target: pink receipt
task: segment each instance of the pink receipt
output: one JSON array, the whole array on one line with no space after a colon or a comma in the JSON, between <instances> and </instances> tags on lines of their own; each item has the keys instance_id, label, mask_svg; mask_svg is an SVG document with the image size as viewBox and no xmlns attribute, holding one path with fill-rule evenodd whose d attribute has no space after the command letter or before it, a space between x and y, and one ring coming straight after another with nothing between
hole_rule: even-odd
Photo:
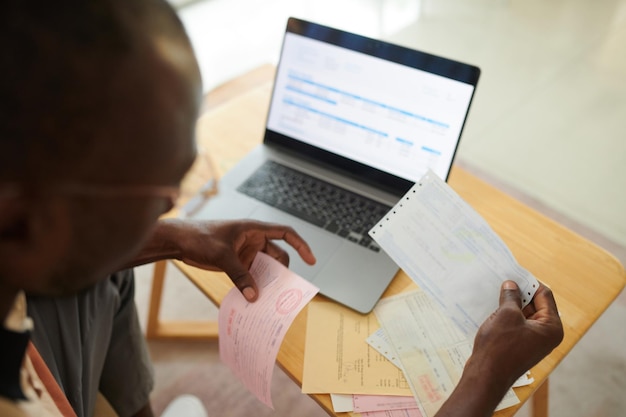
<instances>
[{"instance_id":1,"label":"pink receipt","mask_svg":"<svg viewBox=\"0 0 626 417\"><path fill-rule=\"evenodd\" d=\"M353 399L354 411L362 413L396 410L418 409L417 403L414 397L400 396L387 396L365 395L353 395ZM418 410L416 415L421 415Z\"/></svg>"},{"instance_id":2,"label":"pink receipt","mask_svg":"<svg viewBox=\"0 0 626 417\"><path fill-rule=\"evenodd\" d=\"M297 315L317 293L319 290L310 283L288 269L280 263L266 254L259 252L250 269L259 289L259 296L256 302L248 303L238 289L234 287L224 299L221 305L218 317L220 358L258 399L273 409L270 389L274 366L279 348L289 327Z\"/></svg>"}]
</instances>

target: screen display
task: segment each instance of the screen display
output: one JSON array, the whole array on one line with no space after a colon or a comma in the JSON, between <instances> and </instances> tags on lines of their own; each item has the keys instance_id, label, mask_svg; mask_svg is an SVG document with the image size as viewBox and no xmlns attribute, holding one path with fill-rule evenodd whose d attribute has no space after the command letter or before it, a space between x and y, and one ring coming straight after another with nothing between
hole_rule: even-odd
<instances>
[{"instance_id":1,"label":"screen display","mask_svg":"<svg viewBox=\"0 0 626 417\"><path fill-rule=\"evenodd\" d=\"M447 179L476 84L469 83L376 56L382 42L376 41L367 45L374 51L369 53L337 45L346 39L336 39L334 43L287 31L285 36L267 123L267 129L289 138L414 183L430 168L442 178ZM411 60L409 49L396 47L403 52L401 59ZM357 41L368 39L354 35ZM442 59L423 54L434 59Z\"/></svg>"}]
</instances>

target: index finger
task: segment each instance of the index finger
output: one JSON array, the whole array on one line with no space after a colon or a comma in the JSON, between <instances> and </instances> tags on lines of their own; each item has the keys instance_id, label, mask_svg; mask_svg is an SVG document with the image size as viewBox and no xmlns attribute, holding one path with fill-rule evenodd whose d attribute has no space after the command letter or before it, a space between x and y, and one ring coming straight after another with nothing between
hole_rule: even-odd
<instances>
[{"instance_id":1,"label":"index finger","mask_svg":"<svg viewBox=\"0 0 626 417\"><path fill-rule=\"evenodd\" d=\"M535 308L535 312L532 316L537 316L537 315L553 317L558 316L558 310L554 296L552 290L543 284L540 283L540 285L535 294L533 299L533 303Z\"/></svg>"},{"instance_id":2,"label":"index finger","mask_svg":"<svg viewBox=\"0 0 626 417\"><path fill-rule=\"evenodd\" d=\"M295 249L299 255L307 264L311 265L315 264L316 259L312 251L306 241L292 228L288 226L268 224L264 231L267 239L276 240L283 240Z\"/></svg>"}]
</instances>

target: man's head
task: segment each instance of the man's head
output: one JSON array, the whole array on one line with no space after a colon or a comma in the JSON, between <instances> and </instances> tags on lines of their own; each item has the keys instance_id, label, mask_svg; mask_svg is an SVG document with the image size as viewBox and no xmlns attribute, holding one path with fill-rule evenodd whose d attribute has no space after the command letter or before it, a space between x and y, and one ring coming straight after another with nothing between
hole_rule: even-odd
<instances>
[{"instance_id":1,"label":"man's head","mask_svg":"<svg viewBox=\"0 0 626 417\"><path fill-rule=\"evenodd\" d=\"M95 282L133 256L161 214L169 209L169 200L160 192L163 187L176 187L196 156L193 136L200 95L200 77L189 41L174 11L163 0L64 0L57 2L10 0L3 3L0 21L0 134L0 287L52 295L73 292Z\"/></svg>"}]
</instances>

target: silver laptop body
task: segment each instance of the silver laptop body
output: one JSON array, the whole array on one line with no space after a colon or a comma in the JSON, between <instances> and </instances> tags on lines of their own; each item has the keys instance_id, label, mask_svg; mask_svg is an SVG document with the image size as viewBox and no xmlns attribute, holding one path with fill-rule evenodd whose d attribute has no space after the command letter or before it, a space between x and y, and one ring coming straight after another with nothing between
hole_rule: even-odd
<instances>
[{"instance_id":1,"label":"silver laptop body","mask_svg":"<svg viewBox=\"0 0 626 417\"><path fill-rule=\"evenodd\" d=\"M480 72L476 67L294 18L289 18L275 80L263 143L250 153L220 180L219 192L193 217L208 219L228 219L249 218L290 225L309 243L317 259L316 265L310 266L304 263L293 249L279 242L290 254L290 269L314 283L323 295L361 313L370 312L398 270L397 265L367 236L367 232L429 168L447 180Z\"/></svg>"}]
</instances>

